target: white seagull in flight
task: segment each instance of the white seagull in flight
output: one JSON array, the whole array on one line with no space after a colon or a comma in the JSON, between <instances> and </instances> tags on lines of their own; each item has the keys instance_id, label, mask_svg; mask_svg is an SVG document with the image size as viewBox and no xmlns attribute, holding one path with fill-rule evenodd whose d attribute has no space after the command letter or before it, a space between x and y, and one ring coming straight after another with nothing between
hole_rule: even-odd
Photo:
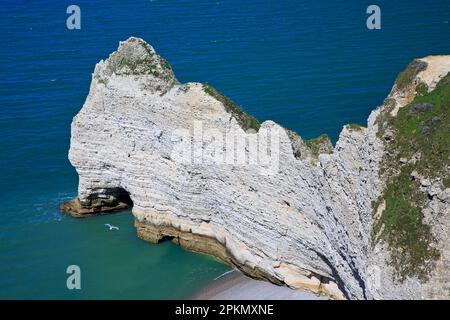
<instances>
[{"instance_id":1,"label":"white seagull in flight","mask_svg":"<svg viewBox=\"0 0 450 320\"><path fill-rule=\"evenodd\" d=\"M107 224L104 225L110 228L108 229L110 230L119 230L119 227L111 225L112 224L107 223Z\"/></svg>"}]
</instances>

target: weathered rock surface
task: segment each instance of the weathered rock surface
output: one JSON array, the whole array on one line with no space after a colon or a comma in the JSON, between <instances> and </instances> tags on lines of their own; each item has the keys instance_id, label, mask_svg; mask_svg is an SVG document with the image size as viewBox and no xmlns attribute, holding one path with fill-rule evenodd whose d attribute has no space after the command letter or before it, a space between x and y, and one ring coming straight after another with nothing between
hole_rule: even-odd
<instances>
[{"instance_id":1,"label":"weathered rock surface","mask_svg":"<svg viewBox=\"0 0 450 320\"><path fill-rule=\"evenodd\" d=\"M335 298L365 299L380 298L448 298L449 272L449 253L448 242L449 213L448 190L432 189L433 200L427 207L433 217L441 254L440 259L429 280L425 284L412 276L401 283L395 280L393 268L389 264L389 250L384 243L374 244L371 237L373 221L377 216L372 207L383 191L385 182L379 171L385 148L384 139L377 136L379 115L388 111L395 115L398 110L413 100L418 79L427 83L429 91L450 71L450 57L424 58L417 72L412 73L400 89L395 86L384 105L373 111L368 120L367 128L345 126L333 151L326 137L309 143L270 120L261 124L238 109L225 97L199 83L178 84L169 64L141 39L131 38L120 44L118 51L96 65L88 97L83 107L73 120L69 158L79 175L78 199L63 206L65 210L78 216L111 209L132 202L138 236L154 243L166 237L189 249L213 255L255 277L290 286L328 294ZM270 162L252 161L252 141L266 142L271 136ZM235 143L225 144L226 139L237 135L246 139L241 154L232 152ZM202 140L195 139L201 125ZM184 154L180 146L190 146ZM388 139L395 139L395 132L391 132Z\"/></svg>"}]
</instances>

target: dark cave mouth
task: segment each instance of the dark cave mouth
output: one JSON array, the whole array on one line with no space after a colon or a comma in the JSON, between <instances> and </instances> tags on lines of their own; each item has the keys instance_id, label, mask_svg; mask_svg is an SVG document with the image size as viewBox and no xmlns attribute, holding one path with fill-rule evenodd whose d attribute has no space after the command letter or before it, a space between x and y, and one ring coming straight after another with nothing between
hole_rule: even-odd
<instances>
[{"instance_id":1,"label":"dark cave mouth","mask_svg":"<svg viewBox=\"0 0 450 320\"><path fill-rule=\"evenodd\" d=\"M114 200L118 203L122 203L126 205L130 208L132 208L134 204L130 196L130 194L126 189L119 187L115 188L113 188L108 190L108 194L111 195Z\"/></svg>"},{"instance_id":2,"label":"dark cave mouth","mask_svg":"<svg viewBox=\"0 0 450 320\"><path fill-rule=\"evenodd\" d=\"M130 193L125 189L121 187L116 187L112 188L104 188L98 189L92 192L89 197L81 202L81 206L87 209L95 210L93 211L97 212L101 212L118 211L132 208L134 204L130 196Z\"/></svg>"}]
</instances>

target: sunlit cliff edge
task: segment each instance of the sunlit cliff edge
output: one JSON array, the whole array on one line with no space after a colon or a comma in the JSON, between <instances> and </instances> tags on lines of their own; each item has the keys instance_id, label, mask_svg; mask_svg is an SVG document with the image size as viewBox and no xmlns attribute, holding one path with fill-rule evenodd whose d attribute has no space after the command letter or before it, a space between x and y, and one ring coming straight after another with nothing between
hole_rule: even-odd
<instances>
[{"instance_id":1,"label":"sunlit cliff edge","mask_svg":"<svg viewBox=\"0 0 450 320\"><path fill-rule=\"evenodd\" d=\"M326 136L306 141L293 132L271 121L259 122L209 85L197 83L179 83L169 64L143 39L129 38L106 60L96 65L87 99L79 113L73 118L69 159L79 175L78 197L62 205L63 210L79 218L132 207L138 237L156 243L166 237L187 249L211 255L255 278L265 279L274 283L330 296L335 299L449 299L450 271L449 225L450 215L450 56L434 56L414 60L398 77L384 103L370 114L366 126L351 124L344 127L334 148ZM252 158L251 141L265 141L269 135L278 139L272 146L269 162L244 163L232 161L217 161L217 152L227 153L233 146L223 141L236 134L245 139L244 158ZM214 139L203 136L203 141L192 139L200 123L202 132L213 132ZM182 158L177 150L184 143L190 144L188 159Z\"/></svg>"}]
</instances>

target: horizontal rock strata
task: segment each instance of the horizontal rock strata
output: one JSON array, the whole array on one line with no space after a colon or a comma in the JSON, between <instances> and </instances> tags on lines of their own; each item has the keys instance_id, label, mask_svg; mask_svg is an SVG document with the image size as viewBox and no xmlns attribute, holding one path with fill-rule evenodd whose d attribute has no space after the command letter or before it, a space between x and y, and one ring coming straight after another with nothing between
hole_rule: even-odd
<instances>
[{"instance_id":1,"label":"horizontal rock strata","mask_svg":"<svg viewBox=\"0 0 450 320\"><path fill-rule=\"evenodd\" d=\"M390 199L383 209L383 198L391 180L379 172L385 170L386 151L399 134L385 115L404 115L400 110L415 99L419 87L426 83L424 94L432 91L450 70L450 57L421 59L400 76L386 102L371 113L366 127L355 125L344 126L334 149L326 136L307 140L271 121L259 122L244 112L230 100L209 86L197 83L179 84L169 64L141 39L131 38L120 44L118 50L96 65L88 97L83 107L73 120L69 158L79 175L78 198L61 208L78 217L132 205L138 237L154 243L167 238L190 250L208 254L240 269L250 276L289 286L327 294L336 299L411 298L445 297L448 292L448 249L443 248L448 241L449 202L437 198L445 189L443 184L436 185L435 196L424 205L424 212L433 204L433 216L438 217L432 228L440 255L426 280L409 273L406 280L396 281L394 266L390 265L393 239L389 235L379 241L374 241L374 224L385 219L385 212L390 212ZM402 171L392 169L393 176ZM378 133L383 125L383 137Z\"/></svg>"}]
</instances>

